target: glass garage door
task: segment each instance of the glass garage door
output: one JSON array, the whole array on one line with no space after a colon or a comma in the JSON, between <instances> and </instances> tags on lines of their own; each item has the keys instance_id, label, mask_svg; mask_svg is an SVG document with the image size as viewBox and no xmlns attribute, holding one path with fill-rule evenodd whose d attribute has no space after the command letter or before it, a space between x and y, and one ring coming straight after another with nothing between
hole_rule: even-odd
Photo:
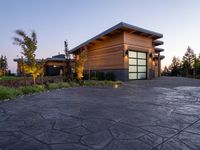
<instances>
[{"instance_id":1,"label":"glass garage door","mask_svg":"<svg viewBox=\"0 0 200 150\"><path fill-rule=\"evenodd\" d=\"M130 51L128 52L129 60L129 77L130 81L132 79L146 79L147 77L147 54L144 52Z\"/></svg>"}]
</instances>

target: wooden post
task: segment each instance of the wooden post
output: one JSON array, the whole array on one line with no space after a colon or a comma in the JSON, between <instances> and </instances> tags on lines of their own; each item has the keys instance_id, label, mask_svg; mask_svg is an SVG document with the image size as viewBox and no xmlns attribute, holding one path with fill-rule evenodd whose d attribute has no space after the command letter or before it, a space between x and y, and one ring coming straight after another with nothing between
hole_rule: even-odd
<instances>
[{"instance_id":1,"label":"wooden post","mask_svg":"<svg viewBox=\"0 0 200 150\"><path fill-rule=\"evenodd\" d=\"M158 54L158 77L162 76L161 75L161 65L160 52Z\"/></svg>"}]
</instances>

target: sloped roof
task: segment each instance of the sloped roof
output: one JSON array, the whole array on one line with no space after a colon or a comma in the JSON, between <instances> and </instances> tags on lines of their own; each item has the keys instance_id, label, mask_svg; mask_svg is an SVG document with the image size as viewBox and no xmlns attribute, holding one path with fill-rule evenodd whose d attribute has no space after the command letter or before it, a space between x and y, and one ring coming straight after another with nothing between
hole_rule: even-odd
<instances>
[{"instance_id":1,"label":"sloped roof","mask_svg":"<svg viewBox=\"0 0 200 150\"><path fill-rule=\"evenodd\" d=\"M153 39L158 39L163 37L163 35L159 33L145 29L132 25L122 22L120 22L120 23L114 26L99 34L83 43L72 49L69 51L72 53L84 46L102 37L103 36L104 36L116 30L131 30L136 32L145 34L146 35L152 36Z\"/></svg>"}]
</instances>

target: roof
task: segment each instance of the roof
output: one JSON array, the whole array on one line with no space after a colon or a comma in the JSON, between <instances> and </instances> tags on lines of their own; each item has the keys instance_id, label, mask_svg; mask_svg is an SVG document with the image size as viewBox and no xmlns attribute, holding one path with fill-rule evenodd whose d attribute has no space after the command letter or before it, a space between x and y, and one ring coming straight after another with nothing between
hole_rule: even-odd
<instances>
[{"instance_id":1,"label":"roof","mask_svg":"<svg viewBox=\"0 0 200 150\"><path fill-rule=\"evenodd\" d=\"M153 40L153 45L156 46L163 45L164 43L164 42L159 40L155 40L154 42Z\"/></svg>"},{"instance_id":2,"label":"roof","mask_svg":"<svg viewBox=\"0 0 200 150\"><path fill-rule=\"evenodd\" d=\"M45 61L66 61L66 58L58 58L55 57L51 58L46 58Z\"/></svg>"},{"instance_id":3,"label":"roof","mask_svg":"<svg viewBox=\"0 0 200 150\"><path fill-rule=\"evenodd\" d=\"M65 54L57 54L59 55L52 56L52 58L65 58Z\"/></svg>"},{"instance_id":4,"label":"roof","mask_svg":"<svg viewBox=\"0 0 200 150\"><path fill-rule=\"evenodd\" d=\"M164 55L160 55L160 58L161 60L165 58L165 56ZM154 55L154 59L158 59L158 55Z\"/></svg>"},{"instance_id":5,"label":"roof","mask_svg":"<svg viewBox=\"0 0 200 150\"><path fill-rule=\"evenodd\" d=\"M163 52L165 50L162 48L155 48L155 51L159 52Z\"/></svg>"},{"instance_id":6,"label":"roof","mask_svg":"<svg viewBox=\"0 0 200 150\"><path fill-rule=\"evenodd\" d=\"M104 36L116 30L130 30L135 31L139 33L142 33L149 36L152 36L153 39L158 39L163 37L163 35L159 33L145 29L132 25L122 22L120 22L120 23L114 26L99 34L83 43L72 49L69 51L72 53L84 46L102 37L103 36Z\"/></svg>"},{"instance_id":7,"label":"roof","mask_svg":"<svg viewBox=\"0 0 200 150\"><path fill-rule=\"evenodd\" d=\"M16 58L12 60L15 62L17 62L21 60L21 58ZM42 62L42 59L36 59L37 64L38 63ZM25 63L28 62L28 61L25 57L23 60Z\"/></svg>"}]
</instances>

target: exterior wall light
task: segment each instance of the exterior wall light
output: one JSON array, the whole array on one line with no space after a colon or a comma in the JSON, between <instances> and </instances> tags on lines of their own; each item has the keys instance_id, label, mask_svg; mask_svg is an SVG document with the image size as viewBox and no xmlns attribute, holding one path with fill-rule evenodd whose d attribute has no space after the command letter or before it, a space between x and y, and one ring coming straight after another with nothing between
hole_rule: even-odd
<instances>
[{"instance_id":1,"label":"exterior wall light","mask_svg":"<svg viewBox=\"0 0 200 150\"><path fill-rule=\"evenodd\" d=\"M129 50L128 49L124 51L124 57L127 56L128 56L128 52Z\"/></svg>"},{"instance_id":2,"label":"exterior wall light","mask_svg":"<svg viewBox=\"0 0 200 150\"><path fill-rule=\"evenodd\" d=\"M149 52L149 57L152 58L153 58L153 56L152 51L150 54Z\"/></svg>"}]
</instances>

